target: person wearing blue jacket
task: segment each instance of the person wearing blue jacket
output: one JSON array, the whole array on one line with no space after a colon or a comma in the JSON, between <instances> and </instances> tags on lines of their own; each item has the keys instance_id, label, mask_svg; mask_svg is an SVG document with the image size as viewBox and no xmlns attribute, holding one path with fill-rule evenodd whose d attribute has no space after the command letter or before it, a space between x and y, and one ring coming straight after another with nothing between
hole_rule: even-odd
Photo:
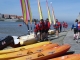
<instances>
[{"instance_id":1,"label":"person wearing blue jacket","mask_svg":"<svg viewBox=\"0 0 80 60\"><path fill-rule=\"evenodd\" d=\"M74 32L74 41L75 39L77 43L78 37L78 20L76 19L74 24L72 24L71 31L73 28Z\"/></svg>"}]
</instances>

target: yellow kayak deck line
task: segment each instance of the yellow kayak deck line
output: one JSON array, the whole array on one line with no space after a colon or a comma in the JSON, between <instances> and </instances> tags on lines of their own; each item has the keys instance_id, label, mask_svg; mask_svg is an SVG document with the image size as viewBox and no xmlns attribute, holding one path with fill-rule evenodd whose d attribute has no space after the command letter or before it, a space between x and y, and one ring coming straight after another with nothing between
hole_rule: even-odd
<instances>
[{"instance_id":1,"label":"yellow kayak deck line","mask_svg":"<svg viewBox=\"0 0 80 60\"><path fill-rule=\"evenodd\" d=\"M0 50L0 54L9 53L18 51L27 49L31 48L38 47L45 44L49 44L53 42L47 41L43 42L42 42L29 45L16 48L9 49L5 50Z\"/></svg>"}]
</instances>

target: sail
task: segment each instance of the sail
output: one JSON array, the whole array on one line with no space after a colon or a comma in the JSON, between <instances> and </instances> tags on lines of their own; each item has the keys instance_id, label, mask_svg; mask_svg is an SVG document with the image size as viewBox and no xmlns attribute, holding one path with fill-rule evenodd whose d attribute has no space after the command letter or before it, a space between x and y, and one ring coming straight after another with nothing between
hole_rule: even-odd
<instances>
[{"instance_id":1,"label":"sail","mask_svg":"<svg viewBox=\"0 0 80 60\"><path fill-rule=\"evenodd\" d=\"M29 0L26 0L28 8L29 15L30 19L30 23L32 24L32 14L30 6L30 4Z\"/></svg>"},{"instance_id":2,"label":"sail","mask_svg":"<svg viewBox=\"0 0 80 60\"><path fill-rule=\"evenodd\" d=\"M23 17L25 23L28 24L28 20L27 13L25 0L20 0L21 4L22 11Z\"/></svg>"},{"instance_id":3,"label":"sail","mask_svg":"<svg viewBox=\"0 0 80 60\"><path fill-rule=\"evenodd\" d=\"M52 14L54 25L56 23L55 19L54 10L52 4L52 2L51 2Z\"/></svg>"},{"instance_id":4,"label":"sail","mask_svg":"<svg viewBox=\"0 0 80 60\"><path fill-rule=\"evenodd\" d=\"M48 16L50 24L52 24L50 13L50 11L47 0L46 1L46 3L48 12Z\"/></svg>"},{"instance_id":5,"label":"sail","mask_svg":"<svg viewBox=\"0 0 80 60\"><path fill-rule=\"evenodd\" d=\"M27 5L28 7L28 11L30 20L31 26L31 33L32 31L32 14L30 6L30 4L29 0L26 0Z\"/></svg>"},{"instance_id":6,"label":"sail","mask_svg":"<svg viewBox=\"0 0 80 60\"><path fill-rule=\"evenodd\" d=\"M40 19L43 19L42 10L41 11L40 1L38 0L38 8L40 16Z\"/></svg>"}]
</instances>

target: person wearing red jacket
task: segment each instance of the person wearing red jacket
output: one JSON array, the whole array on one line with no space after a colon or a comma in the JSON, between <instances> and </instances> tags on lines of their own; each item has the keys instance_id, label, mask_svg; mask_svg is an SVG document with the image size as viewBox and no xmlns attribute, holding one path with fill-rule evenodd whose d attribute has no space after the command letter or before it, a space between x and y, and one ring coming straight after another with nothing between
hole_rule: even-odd
<instances>
[{"instance_id":1,"label":"person wearing red jacket","mask_svg":"<svg viewBox=\"0 0 80 60\"><path fill-rule=\"evenodd\" d=\"M68 24L67 23L63 21L63 24L64 32L65 30L68 26Z\"/></svg>"},{"instance_id":2,"label":"person wearing red jacket","mask_svg":"<svg viewBox=\"0 0 80 60\"><path fill-rule=\"evenodd\" d=\"M56 21L55 25L53 25L54 28L56 32L56 38L60 37L59 36L59 26L60 26L57 18Z\"/></svg>"},{"instance_id":3,"label":"person wearing red jacket","mask_svg":"<svg viewBox=\"0 0 80 60\"><path fill-rule=\"evenodd\" d=\"M65 32L65 22L63 20L63 26Z\"/></svg>"},{"instance_id":4,"label":"person wearing red jacket","mask_svg":"<svg viewBox=\"0 0 80 60\"><path fill-rule=\"evenodd\" d=\"M37 23L35 19L34 24L34 36L38 41L38 35L37 34L39 30L38 24Z\"/></svg>"},{"instance_id":5,"label":"person wearing red jacket","mask_svg":"<svg viewBox=\"0 0 80 60\"><path fill-rule=\"evenodd\" d=\"M38 25L40 34L40 41L43 41L43 37L44 29L44 21L45 20L41 19Z\"/></svg>"},{"instance_id":6,"label":"person wearing red jacket","mask_svg":"<svg viewBox=\"0 0 80 60\"><path fill-rule=\"evenodd\" d=\"M45 21L44 29L45 33L45 39L48 40L48 32L50 28L50 23L48 17Z\"/></svg>"},{"instance_id":7,"label":"person wearing red jacket","mask_svg":"<svg viewBox=\"0 0 80 60\"><path fill-rule=\"evenodd\" d=\"M65 28L69 27L68 26L67 22L65 22Z\"/></svg>"},{"instance_id":8,"label":"person wearing red jacket","mask_svg":"<svg viewBox=\"0 0 80 60\"><path fill-rule=\"evenodd\" d=\"M57 22L59 26L59 32L63 31L62 30L62 26L61 22Z\"/></svg>"}]
</instances>

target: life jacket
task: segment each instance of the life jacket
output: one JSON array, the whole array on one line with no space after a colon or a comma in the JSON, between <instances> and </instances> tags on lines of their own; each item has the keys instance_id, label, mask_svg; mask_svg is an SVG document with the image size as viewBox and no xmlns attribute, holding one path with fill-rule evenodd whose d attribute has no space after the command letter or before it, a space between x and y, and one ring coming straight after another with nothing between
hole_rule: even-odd
<instances>
[{"instance_id":1,"label":"life jacket","mask_svg":"<svg viewBox=\"0 0 80 60\"><path fill-rule=\"evenodd\" d=\"M61 24L60 22L59 22L57 22L60 28Z\"/></svg>"},{"instance_id":2,"label":"life jacket","mask_svg":"<svg viewBox=\"0 0 80 60\"><path fill-rule=\"evenodd\" d=\"M65 28L69 27L68 26L67 22L66 24L65 22Z\"/></svg>"},{"instance_id":3,"label":"life jacket","mask_svg":"<svg viewBox=\"0 0 80 60\"><path fill-rule=\"evenodd\" d=\"M48 29L48 22L45 22L44 25L45 30Z\"/></svg>"},{"instance_id":4,"label":"life jacket","mask_svg":"<svg viewBox=\"0 0 80 60\"><path fill-rule=\"evenodd\" d=\"M65 21L63 24L63 27L65 27Z\"/></svg>"},{"instance_id":5,"label":"life jacket","mask_svg":"<svg viewBox=\"0 0 80 60\"><path fill-rule=\"evenodd\" d=\"M34 27L34 32L38 32L39 28L38 29L38 24L35 24Z\"/></svg>"},{"instance_id":6,"label":"life jacket","mask_svg":"<svg viewBox=\"0 0 80 60\"><path fill-rule=\"evenodd\" d=\"M50 22L48 22L48 29L50 29Z\"/></svg>"},{"instance_id":7,"label":"life jacket","mask_svg":"<svg viewBox=\"0 0 80 60\"><path fill-rule=\"evenodd\" d=\"M45 22L45 26L48 26L48 22Z\"/></svg>"},{"instance_id":8,"label":"life jacket","mask_svg":"<svg viewBox=\"0 0 80 60\"><path fill-rule=\"evenodd\" d=\"M80 30L80 21L78 24L78 30Z\"/></svg>"},{"instance_id":9,"label":"life jacket","mask_svg":"<svg viewBox=\"0 0 80 60\"><path fill-rule=\"evenodd\" d=\"M45 31L46 29L49 30L50 28L50 22L45 22L44 27Z\"/></svg>"},{"instance_id":10,"label":"life jacket","mask_svg":"<svg viewBox=\"0 0 80 60\"><path fill-rule=\"evenodd\" d=\"M75 22L72 26L72 29L78 29L78 23Z\"/></svg>"},{"instance_id":11,"label":"life jacket","mask_svg":"<svg viewBox=\"0 0 80 60\"><path fill-rule=\"evenodd\" d=\"M59 28L59 26L58 22L53 26L55 29Z\"/></svg>"},{"instance_id":12,"label":"life jacket","mask_svg":"<svg viewBox=\"0 0 80 60\"><path fill-rule=\"evenodd\" d=\"M45 26L44 27L44 22L40 23L39 24L38 27L39 25L39 30L44 30Z\"/></svg>"}]
</instances>

